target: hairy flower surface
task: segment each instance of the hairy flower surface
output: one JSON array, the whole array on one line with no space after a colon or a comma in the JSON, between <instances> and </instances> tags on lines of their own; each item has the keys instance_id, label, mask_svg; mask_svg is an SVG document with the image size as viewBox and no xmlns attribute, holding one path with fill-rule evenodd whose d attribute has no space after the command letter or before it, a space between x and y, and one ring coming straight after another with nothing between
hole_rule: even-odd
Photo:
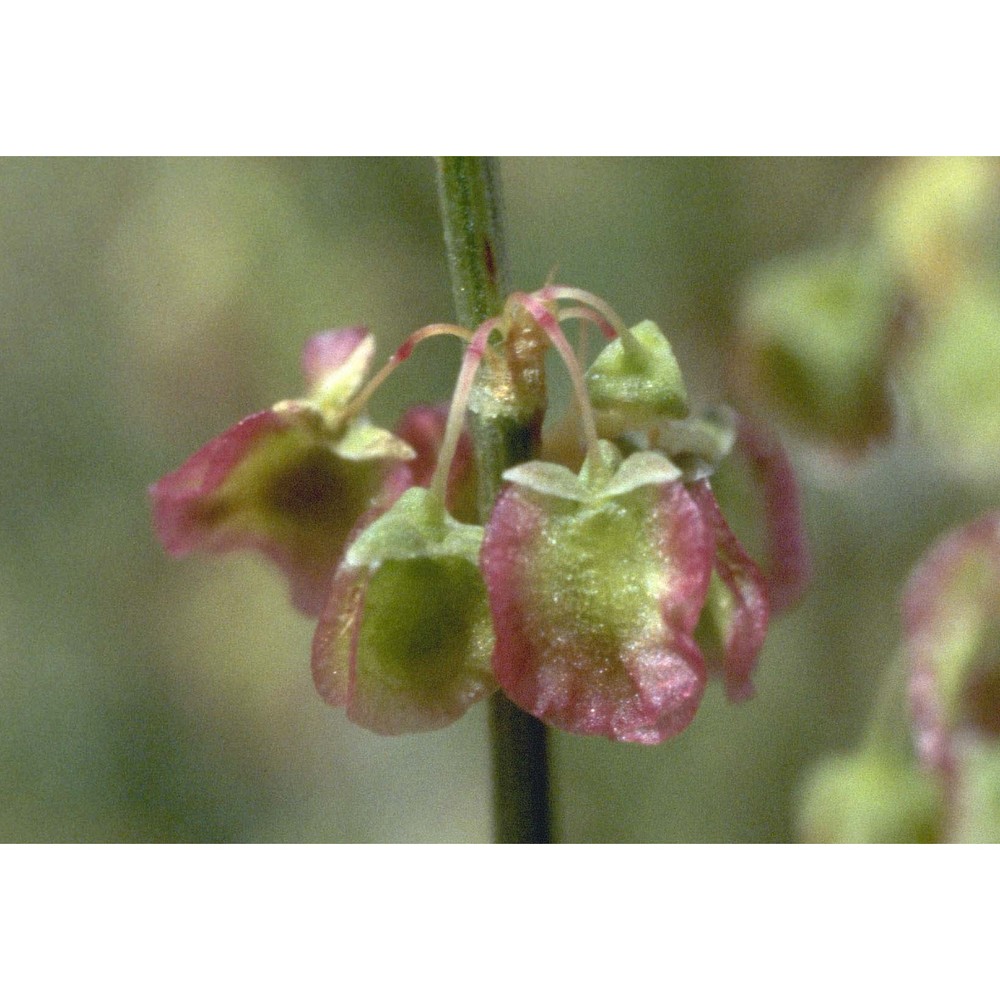
<instances>
[{"instance_id":1,"label":"hairy flower surface","mask_svg":"<svg viewBox=\"0 0 1000 1000\"><path fill-rule=\"evenodd\" d=\"M379 488L386 461L411 459L415 453L405 442L359 417L345 418L345 410L358 391L370 365L375 343L363 328L348 328L314 336L303 350L302 363L309 395L303 399L286 401L249 416L207 444L179 468L150 487L155 529L168 553L179 557L195 551L218 553L244 548L257 549L271 558L290 578L293 604L307 614L318 615L350 531Z\"/></svg>"},{"instance_id":2,"label":"hairy flower surface","mask_svg":"<svg viewBox=\"0 0 1000 1000\"><path fill-rule=\"evenodd\" d=\"M604 443L602 469L586 463L579 477L562 467L535 461L506 472L509 484L499 498L487 526L481 557L496 631L493 667L499 684L515 703L545 721L574 733L603 735L618 740L655 744L683 730L693 718L704 690L705 664L692 635L708 589L713 557L713 538L697 506L680 481L680 472L661 456L639 452L623 461Z\"/></svg>"},{"instance_id":3,"label":"hairy flower surface","mask_svg":"<svg viewBox=\"0 0 1000 1000\"><path fill-rule=\"evenodd\" d=\"M272 557L290 577L295 605L319 617L312 648L312 671L318 693L358 724L381 734L399 734L443 727L500 686L515 703L545 722L571 732L653 745L682 732L695 715L709 674L720 678L731 701L747 698L769 620L769 585L728 524L709 482L737 439L736 417L724 408L689 416L684 381L667 338L648 320L629 329L606 303L582 289L550 285L533 294L512 293L502 313L470 331L444 323L419 328L367 382L374 343L362 327L313 337L302 354L307 395L254 414L216 438L151 489L157 532L171 554L253 547ZM406 412L393 434L372 426L362 414L367 400L419 341L447 333L467 343L450 407L421 405ZM507 461L537 439L545 406L543 356L549 345L561 355L573 386L576 432L564 435L562 464L537 460L478 472L465 417L501 436L520 421ZM566 318L596 327L610 340L587 373L559 325ZM491 477L501 473L506 484L494 502ZM485 529L479 525L478 504L491 504ZM506 403L486 406L486 396L509 393Z\"/></svg>"}]
</instances>

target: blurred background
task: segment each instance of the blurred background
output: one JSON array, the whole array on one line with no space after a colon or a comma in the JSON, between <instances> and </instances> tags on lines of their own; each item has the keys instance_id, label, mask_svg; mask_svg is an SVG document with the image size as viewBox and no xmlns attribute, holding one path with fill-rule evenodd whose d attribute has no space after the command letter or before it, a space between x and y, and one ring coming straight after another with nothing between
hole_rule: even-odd
<instances>
[{"instance_id":1,"label":"blurred background","mask_svg":"<svg viewBox=\"0 0 1000 1000\"><path fill-rule=\"evenodd\" d=\"M419 159L14 159L0 163L0 841L486 841L492 833L485 705L439 733L388 739L357 729L315 695L308 666L312 623L290 609L284 578L255 554L170 561L151 534L146 487L240 417L301 392L298 353L309 335L325 328L366 323L385 358L414 328L453 317L432 161ZM858 743L881 673L900 639L898 603L902 585L921 552L944 530L998 503L990 458L978 475L962 476L942 462L941 446L906 429L853 455L803 434L777 410L800 481L816 576L801 605L773 623L759 670L756 700L732 707L713 685L690 729L657 749L552 734L557 835L564 841L788 841L796 838L795 803L803 776L817 760ZM566 159L500 161L512 282L528 291L549 275L605 297L629 323L654 318L670 337L696 403L733 399L733 358L747 285L770 263L840 239L896 163L859 159ZM378 422L391 425L410 403L449 396L459 357L457 348L442 337L420 347L371 408ZM752 522L753 511L737 510L733 523Z\"/></svg>"}]
</instances>

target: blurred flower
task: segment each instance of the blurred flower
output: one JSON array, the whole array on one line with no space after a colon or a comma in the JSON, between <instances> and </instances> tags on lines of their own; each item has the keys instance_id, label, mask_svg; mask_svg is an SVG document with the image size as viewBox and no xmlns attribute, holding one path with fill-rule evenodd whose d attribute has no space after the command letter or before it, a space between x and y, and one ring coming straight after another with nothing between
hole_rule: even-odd
<instances>
[{"instance_id":1,"label":"blurred flower","mask_svg":"<svg viewBox=\"0 0 1000 1000\"><path fill-rule=\"evenodd\" d=\"M931 843L940 840L942 825L942 797L934 781L914 767L912 761L889 754L862 752L856 754L837 756L824 761L810 775L801 793L798 814L799 839L811 843Z\"/></svg>"},{"instance_id":2,"label":"blurred flower","mask_svg":"<svg viewBox=\"0 0 1000 1000\"><path fill-rule=\"evenodd\" d=\"M856 452L891 432L893 417L887 382L902 296L886 256L875 249L847 247L817 250L810 253L774 261L753 274L743 297L740 322L741 332L732 374L740 393L768 407L801 434L847 452Z\"/></svg>"},{"instance_id":3,"label":"blurred flower","mask_svg":"<svg viewBox=\"0 0 1000 1000\"><path fill-rule=\"evenodd\" d=\"M309 396L287 401L249 416L207 444L179 468L150 487L155 529L165 549L175 557L195 551L218 553L244 548L258 549L272 559L290 579L293 603L304 613L318 615L350 531L378 491L386 461L411 459L415 452L401 439L375 426L349 408L369 370L375 341L363 328L349 328L316 335L305 346L301 361Z\"/></svg>"},{"instance_id":4,"label":"blurred flower","mask_svg":"<svg viewBox=\"0 0 1000 1000\"><path fill-rule=\"evenodd\" d=\"M890 661L868 730L859 751L822 762L805 784L799 811L799 831L806 840L850 842L1000 842L1000 512L993 512L948 534L928 551L911 576L903 597L903 641L899 655Z\"/></svg>"},{"instance_id":5,"label":"blurred flower","mask_svg":"<svg viewBox=\"0 0 1000 1000\"><path fill-rule=\"evenodd\" d=\"M910 700L918 755L923 764L939 776L949 798L949 835L954 839L1000 839L1000 661L1000 513L994 511L949 534L932 548L915 570L907 586L903 610L905 635L904 646L910 677Z\"/></svg>"}]
</instances>

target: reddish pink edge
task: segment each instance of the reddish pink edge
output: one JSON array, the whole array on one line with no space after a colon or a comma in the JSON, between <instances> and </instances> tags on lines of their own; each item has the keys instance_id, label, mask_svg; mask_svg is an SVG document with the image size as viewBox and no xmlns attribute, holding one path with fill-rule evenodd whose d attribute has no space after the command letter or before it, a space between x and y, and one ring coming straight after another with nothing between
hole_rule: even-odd
<instances>
[{"instance_id":1,"label":"reddish pink edge","mask_svg":"<svg viewBox=\"0 0 1000 1000\"><path fill-rule=\"evenodd\" d=\"M747 553L730 528L707 481L699 481L689 486L689 491L714 535L714 568L723 584L733 595L735 602L731 620L727 623L721 670L728 698L735 702L747 699L754 694L752 675L765 640L769 621L769 604L767 583L760 569Z\"/></svg>"},{"instance_id":2,"label":"reddish pink edge","mask_svg":"<svg viewBox=\"0 0 1000 1000\"><path fill-rule=\"evenodd\" d=\"M321 697L331 705L346 706L350 704L354 679L354 667L356 659L361 611L368 579L366 567L348 567L342 566L335 576L315 631L312 646L311 668L315 686Z\"/></svg>"},{"instance_id":3,"label":"reddish pink edge","mask_svg":"<svg viewBox=\"0 0 1000 1000\"><path fill-rule=\"evenodd\" d=\"M366 327L360 326L332 330L317 334L311 337L304 346L301 357L301 367L307 386L311 389L332 372L343 366L369 335Z\"/></svg>"},{"instance_id":4,"label":"reddish pink edge","mask_svg":"<svg viewBox=\"0 0 1000 1000\"><path fill-rule=\"evenodd\" d=\"M767 541L767 566L765 576L772 613L787 611L800 600L811 579L811 562L805 535L799 487L793 466L777 435L768 427L744 415L739 415L737 425L737 447L748 462L763 496Z\"/></svg>"},{"instance_id":5,"label":"reddish pink edge","mask_svg":"<svg viewBox=\"0 0 1000 1000\"><path fill-rule=\"evenodd\" d=\"M221 554L244 549L258 551L273 561L290 581L292 604L305 615L315 617L321 611L336 566L306 565L284 546L265 535L206 522L201 514L201 504L210 497L265 438L286 428L297 413L294 404L287 404L281 413L269 408L247 417L208 443L175 471L165 476L148 489L152 500L154 529L166 552L177 559L193 552Z\"/></svg>"},{"instance_id":6,"label":"reddish pink edge","mask_svg":"<svg viewBox=\"0 0 1000 1000\"><path fill-rule=\"evenodd\" d=\"M487 523L480 555L480 565L487 588L495 637L492 664L498 683L519 706L530 712L538 700L537 679L533 675L533 668L539 658L539 650L525 626L524 604L525 596L525 556L537 542L544 520L542 511L526 501L518 489L508 485L500 493Z\"/></svg>"},{"instance_id":7,"label":"reddish pink edge","mask_svg":"<svg viewBox=\"0 0 1000 1000\"><path fill-rule=\"evenodd\" d=\"M904 641L910 675L909 694L918 756L925 765L941 774L949 788L953 787L957 764L952 744L952 735L945 722L937 682L937 632L942 616L949 614L947 591L969 557L984 555L992 561L996 571L994 592L983 598L994 607L1000 599L1000 512L991 512L948 534L935 544L914 570L905 588L902 606Z\"/></svg>"},{"instance_id":8,"label":"reddish pink edge","mask_svg":"<svg viewBox=\"0 0 1000 1000\"><path fill-rule=\"evenodd\" d=\"M153 518L155 530L164 548L171 556L179 557L196 550L223 552L242 546L245 540L229 534L218 534L197 520L196 503L215 492L261 439L283 428L286 424L285 416L270 409L248 416L204 446L177 469L150 486L149 492L153 505Z\"/></svg>"}]
</instances>

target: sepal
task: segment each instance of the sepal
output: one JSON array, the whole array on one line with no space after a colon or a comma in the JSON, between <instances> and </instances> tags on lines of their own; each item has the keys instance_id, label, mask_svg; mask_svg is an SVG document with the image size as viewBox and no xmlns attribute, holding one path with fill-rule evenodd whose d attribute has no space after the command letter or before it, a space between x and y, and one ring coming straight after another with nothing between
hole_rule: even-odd
<instances>
[{"instance_id":1,"label":"sepal","mask_svg":"<svg viewBox=\"0 0 1000 1000\"><path fill-rule=\"evenodd\" d=\"M334 410L344 406L357 393L368 374L374 355L375 341L364 326L329 331L315 335L305 345L301 358L301 367L309 396L325 408Z\"/></svg>"},{"instance_id":2,"label":"sepal","mask_svg":"<svg viewBox=\"0 0 1000 1000\"><path fill-rule=\"evenodd\" d=\"M604 347L587 372L586 383L591 401L599 415L604 414L628 424L640 424L665 417L681 418L687 415L687 395L680 369L668 340L653 321L642 321Z\"/></svg>"},{"instance_id":3,"label":"sepal","mask_svg":"<svg viewBox=\"0 0 1000 1000\"><path fill-rule=\"evenodd\" d=\"M701 481L690 485L689 492L714 536L715 552L712 578L696 635L710 670L722 676L729 701L742 701L754 695L752 676L766 636L770 612L766 581L762 573L731 530L708 483Z\"/></svg>"},{"instance_id":4,"label":"sepal","mask_svg":"<svg viewBox=\"0 0 1000 1000\"><path fill-rule=\"evenodd\" d=\"M290 404L249 416L200 449L188 461L150 487L155 529L166 551L177 558L195 551L222 553L244 548L256 549L271 558L289 577L294 605L305 614L319 614L335 567L354 523L363 514L378 486L380 472L374 464L349 462L338 455L319 429L310 406Z\"/></svg>"}]
</instances>

